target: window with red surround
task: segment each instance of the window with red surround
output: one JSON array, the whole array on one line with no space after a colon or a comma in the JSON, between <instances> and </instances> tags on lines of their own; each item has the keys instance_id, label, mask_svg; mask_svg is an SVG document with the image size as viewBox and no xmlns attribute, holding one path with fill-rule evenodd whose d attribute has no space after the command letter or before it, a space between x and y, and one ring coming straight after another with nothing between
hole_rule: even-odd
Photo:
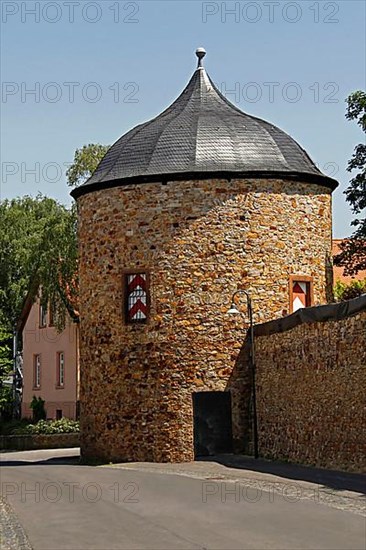
<instances>
[{"instance_id":1,"label":"window with red surround","mask_svg":"<svg viewBox=\"0 0 366 550\"><path fill-rule=\"evenodd\" d=\"M150 306L149 281L149 275L145 272L130 272L125 274L125 289L124 293L125 305L125 319L127 323L146 323L148 319Z\"/></svg>"},{"instance_id":2,"label":"window with red surround","mask_svg":"<svg viewBox=\"0 0 366 550\"><path fill-rule=\"evenodd\" d=\"M313 278L309 276L292 275L289 282L290 288L290 313L297 311L299 309L312 306L314 304L313 295Z\"/></svg>"}]
</instances>

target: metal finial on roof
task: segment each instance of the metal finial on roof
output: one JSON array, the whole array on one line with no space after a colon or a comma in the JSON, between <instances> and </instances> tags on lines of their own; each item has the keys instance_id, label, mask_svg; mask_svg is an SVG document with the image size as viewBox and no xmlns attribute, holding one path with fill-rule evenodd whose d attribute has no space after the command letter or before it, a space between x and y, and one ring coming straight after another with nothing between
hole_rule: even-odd
<instances>
[{"instance_id":1,"label":"metal finial on roof","mask_svg":"<svg viewBox=\"0 0 366 550\"><path fill-rule=\"evenodd\" d=\"M197 48L195 53L198 58L198 64L197 68L203 67L202 60L206 54L206 50L204 48L200 47L198 48Z\"/></svg>"}]
</instances>

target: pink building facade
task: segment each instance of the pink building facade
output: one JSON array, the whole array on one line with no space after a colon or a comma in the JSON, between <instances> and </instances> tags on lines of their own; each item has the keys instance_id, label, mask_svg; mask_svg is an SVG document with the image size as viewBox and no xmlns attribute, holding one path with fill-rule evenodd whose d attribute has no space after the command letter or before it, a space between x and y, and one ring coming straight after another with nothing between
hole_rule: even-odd
<instances>
[{"instance_id":1,"label":"pink building facade","mask_svg":"<svg viewBox=\"0 0 366 550\"><path fill-rule=\"evenodd\" d=\"M18 332L22 339L23 345L23 388L21 410L21 417L32 417L32 410L30 406L33 396L40 397L45 401L47 419L59 419L63 417L74 419L78 417L79 370L78 365L78 324L69 319L63 332L59 333L53 325L49 310L45 311L38 299L34 303L30 296L26 301L18 326Z\"/></svg>"}]
</instances>

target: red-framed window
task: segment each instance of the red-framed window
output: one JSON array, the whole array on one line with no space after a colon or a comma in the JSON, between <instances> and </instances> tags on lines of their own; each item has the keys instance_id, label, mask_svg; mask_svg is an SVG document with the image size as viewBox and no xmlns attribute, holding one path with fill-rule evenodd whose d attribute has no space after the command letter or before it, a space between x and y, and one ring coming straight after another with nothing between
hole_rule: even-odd
<instances>
[{"instance_id":1,"label":"red-framed window","mask_svg":"<svg viewBox=\"0 0 366 550\"><path fill-rule=\"evenodd\" d=\"M129 272L124 274L124 301L125 319L126 323L145 323L148 321L150 310L150 304L149 273L141 271L137 271L135 272Z\"/></svg>"},{"instance_id":2,"label":"red-framed window","mask_svg":"<svg viewBox=\"0 0 366 550\"><path fill-rule=\"evenodd\" d=\"M294 312L302 308L309 307L314 305L313 290L313 278L309 276L291 275L289 283L290 287L289 289L290 297L290 312Z\"/></svg>"}]
</instances>

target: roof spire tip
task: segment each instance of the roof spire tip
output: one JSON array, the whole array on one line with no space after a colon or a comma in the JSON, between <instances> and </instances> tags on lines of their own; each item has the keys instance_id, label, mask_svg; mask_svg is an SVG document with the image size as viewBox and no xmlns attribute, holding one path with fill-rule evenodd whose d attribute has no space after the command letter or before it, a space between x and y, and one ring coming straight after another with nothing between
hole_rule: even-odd
<instances>
[{"instance_id":1,"label":"roof spire tip","mask_svg":"<svg viewBox=\"0 0 366 550\"><path fill-rule=\"evenodd\" d=\"M198 64L197 68L203 67L202 61L205 55L206 55L206 51L204 48L200 47L198 48L197 48L195 53L198 58Z\"/></svg>"}]
</instances>

